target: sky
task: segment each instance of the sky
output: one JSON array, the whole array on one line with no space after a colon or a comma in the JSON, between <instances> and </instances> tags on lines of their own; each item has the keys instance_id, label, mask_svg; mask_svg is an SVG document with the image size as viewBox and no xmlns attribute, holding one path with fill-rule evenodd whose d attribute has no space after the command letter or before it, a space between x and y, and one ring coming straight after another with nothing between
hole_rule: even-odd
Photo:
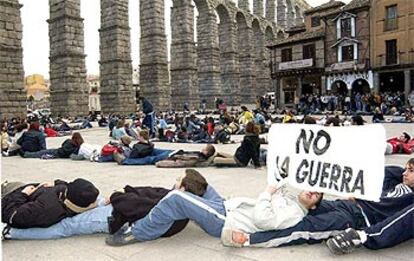
<instances>
[{"instance_id":1,"label":"sky","mask_svg":"<svg viewBox=\"0 0 414 261\"><path fill-rule=\"evenodd\" d=\"M46 21L49 16L48 0L18 0L23 6L21 10L21 14L23 27L23 59L25 75L37 74L41 74L49 79L49 50L48 25ZM100 0L81 0L81 16L84 20L85 50L87 71L88 75L99 75L99 35L98 30L100 27ZM131 56L133 63L133 67L137 68L139 64L139 14L139 0L129 0L129 21L131 29ZM172 0L165 0L166 30L168 45L170 44L170 29L170 9L172 5ZM306 0L312 6L317 6L330 0ZM351 0L342 0L343 2L347 3Z\"/></svg>"}]
</instances>

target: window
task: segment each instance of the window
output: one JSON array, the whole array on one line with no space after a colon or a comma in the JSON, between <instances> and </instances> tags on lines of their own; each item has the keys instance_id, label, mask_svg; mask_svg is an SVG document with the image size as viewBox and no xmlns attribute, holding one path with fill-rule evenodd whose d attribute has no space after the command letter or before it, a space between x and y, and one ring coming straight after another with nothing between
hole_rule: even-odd
<instances>
[{"instance_id":1,"label":"window","mask_svg":"<svg viewBox=\"0 0 414 261\"><path fill-rule=\"evenodd\" d=\"M320 24L320 17L312 17L311 20L311 26L314 27L320 26L321 22Z\"/></svg>"},{"instance_id":2,"label":"window","mask_svg":"<svg viewBox=\"0 0 414 261\"><path fill-rule=\"evenodd\" d=\"M342 61L350 61L354 60L354 47L353 45L349 45L347 46L342 46Z\"/></svg>"},{"instance_id":3,"label":"window","mask_svg":"<svg viewBox=\"0 0 414 261\"><path fill-rule=\"evenodd\" d=\"M394 5L386 7L386 16L384 22L384 31L389 31L397 29L398 27L397 20L398 22L397 13L397 5Z\"/></svg>"},{"instance_id":4,"label":"window","mask_svg":"<svg viewBox=\"0 0 414 261\"><path fill-rule=\"evenodd\" d=\"M346 19L341 19L341 37L351 37L352 35L352 30L351 25L352 27L351 18L344 18Z\"/></svg>"},{"instance_id":5,"label":"window","mask_svg":"<svg viewBox=\"0 0 414 261\"><path fill-rule=\"evenodd\" d=\"M397 40L393 39L395 40L390 40L386 41L386 65L398 64L397 63Z\"/></svg>"},{"instance_id":6,"label":"window","mask_svg":"<svg viewBox=\"0 0 414 261\"><path fill-rule=\"evenodd\" d=\"M288 49L283 49L282 52L282 62L285 62L292 61L292 49L290 48L286 48Z\"/></svg>"},{"instance_id":7,"label":"window","mask_svg":"<svg viewBox=\"0 0 414 261\"><path fill-rule=\"evenodd\" d=\"M315 60L315 44L310 44L308 45L304 45L303 48L303 59L311 59Z\"/></svg>"}]
</instances>

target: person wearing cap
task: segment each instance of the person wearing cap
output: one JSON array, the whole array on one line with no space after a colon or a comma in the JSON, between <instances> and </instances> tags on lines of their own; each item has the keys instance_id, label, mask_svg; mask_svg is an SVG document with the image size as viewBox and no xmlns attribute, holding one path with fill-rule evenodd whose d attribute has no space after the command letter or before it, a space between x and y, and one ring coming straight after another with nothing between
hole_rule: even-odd
<instances>
[{"instance_id":1,"label":"person wearing cap","mask_svg":"<svg viewBox=\"0 0 414 261\"><path fill-rule=\"evenodd\" d=\"M12 228L3 232L4 239L18 239L22 240L33 239L51 239L62 238L79 235L86 235L100 233L108 233L112 234L119 230L126 222L131 223L146 216L156 204L170 192L176 189L189 192L195 195L206 197L206 181L200 173L192 169L186 169L185 174L180 177L181 182L180 187L174 186L172 190L159 187L134 187L127 185L124 189L113 192L107 201L95 208L72 217L68 217L49 227L45 228L38 228L20 229ZM176 222L161 236L168 237L173 235L184 229L189 219L183 219Z\"/></svg>"},{"instance_id":2,"label":"person wearing cap","mask_svg":"<svg viewBox=\"0 0 414 261\"><path fill-rule=\"evenodd\" d=\"M414 139L412 139L410 135L406 132L402 132L400 136L396 137L388 138L387 143L385 154L387 155L394 154L410 154L413 152L414 146Z\"/></svg>"},{"instance_id":3,"label":"person wearing cap","mask_svg":"<svg viewBox=\"0 0 414 261\"><path fill-rule=\"evenodd\" d=\"M70 217L96 207L96 201L100 191L90 182L80 177L72 182L67 182L60 180L55 180L53 184L49 184L45 183L41 184L37 183L26 184L13 182L14 183L6 183L2 184L2 202L1 206L2 212L2 222L7 223L10 227L19 228L46 227L53 225L66 217Z\"/></svg>"}]
</instances>

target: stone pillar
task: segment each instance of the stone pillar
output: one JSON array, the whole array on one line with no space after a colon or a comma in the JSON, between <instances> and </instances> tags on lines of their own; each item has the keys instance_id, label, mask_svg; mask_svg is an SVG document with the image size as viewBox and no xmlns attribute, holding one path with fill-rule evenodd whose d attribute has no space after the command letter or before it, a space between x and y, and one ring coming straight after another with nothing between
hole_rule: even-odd
<instances>
[{"instance_id":1,"label":"stone pillar","mask_svg":"<svg viewBox=\"0 0 414 261\"><path fill-rule=\"evenodd\" d=\"M302 76L300 76L296 79L298 80L296 90L296 95L299 99L302 94L302 80L303 82Z\"/></svg>"},{"instance_id":2,"label":"stone pillar","mask_svg":"<svg viewBox=\"0 0 414 261\"><path fill-rule=\"evenodd\" d=\"M49 25L50 59L51 105L52 113L56 116L60 115L65 116L83 116L87 115L89 111L88 104L88 98L89 94L86 73L84 46L84 41L83 20L80 16L80 0L49 0L50 14Z\"/></svg>"},{"instance_id":3,"label":"stone pillar","mask_svg":"<svg viewBox=\"0 0 414 261\"><path fill-rule=\"evenodd\" d=\"M198 74L200 97L201 100L205 100L208 108L215 108L215 98L225 98L228 94L223 93L221 89L220 60L220 50L218 40L218 27L214 10L203 10L199 10L199 16L197 20L198 46L197 44L198 66Z\"/></svg>"},{"instance_id":4,"label":"stone pillar","mask_svg":"<svg viewBox=\"0 0 414 261\"><path fill-rule=\"evenodd\" d=\"M325 95L327 91L326 84L326 76L321 76L321 93L319 94L324 95Z\"/></svg>"},{"instance_id":5,"label":"stone pillar","mask_svg":"<svg viewBox=\"0 0 414 261\"><path fill-rule=\"evenodd\" d=\"M235 106L240 104L240 83L239 64L237 48L236 27L235 23L227 16L223 15L220 19L219 32L220 56L221 79L222 87L222 91L225 95L224 100L228 105Z\"/></svg>"},{"instance_id":6,"label":"stone pillar","mask_svg":"<svg viewBox=\"0 0 414 261\"><path fill-rule=\"evenodd\" d=\"M240 87L240 95L241 103L255 103L255 77L253 55L253 45L252 41L253 33L252 28L247 26L246 21L238 21L238 45L239 53Z\"/></svg>"},{"instance_id":7,"label":"stone pillar","mask_svg":"<svg viewBox=\"0 0 414 261\"><path fill-rule=\"evenodd\" d=\"M172 32L171 55L171 69L170 67L171 76L172 108L179 110L183 110L183 106L187 102L192 109L198 108L200 103L197 74L197 66L196 62L197 58L196 49L194 39L194 7L191 0L175 0L171 9L171 22Z\"/></svg>"},{"instance_id":8,"label":"stone pillar","mask_svg":"<svg viewBox=\"0 0 414 261\"><path fill-rule=\"evenodd\" d=\"M405 103L408 99L408 97L411 91L411 74L409 69L404 71L404 87Z\"/></svg>"},{"instance_id":9,"label":"stone pillar","mask_svg":"<svg viewBox=\"0 0 414 261\"><path fill-rule=\"evenodd\" d=\"M277 78L273 78L272 81L274 86L275 98L274 102L275 104L275 109L278 109L280 106L280 91L281 85L279 77L275 77Z\"/></svg>"},{"instance_id":10,"label":"stone pillar","mask_svg":"<svg viewBox=\"0 0 414 261\"><path fill-rule=\"evenodd\" d=\"M253 14L259 16L259 17L263 17L264 15L264 4L263 0L254 0L253 3Z\"/></svg>"},{"instance_id":11,"label":"stone pillar","mask_svg":"<svg viewBox=\"0 0 414 261\"><path fill-rule=\"evenodd\" d=\"M253 29L254 33L254 65L256 77L255 96L260 96L265 94L269 90L270 82L270 69L267 63L266 56L265 38L264 34L258 26L254 25Z\"/></svg>"},{"instance_id":12,"label":"stone pillar","mask_svg":"<svg viewBox=\"0 0 414 261\"><path fill-rule=\"evenodd\" d=\"M295 25L295 13L294 9L292 5L288 4L287 7L287 27L289 28Z\"/></svg>"},{"instance_id":13,"label":"stone pillar","mask_svg":"<svg viewBox=\"0 0 414 261\"><path fill-rule=\"evenodd\" d=\"M20 14L20 9L23 5L20 5L18 0L0 0L0 119L14 117L26 117L26 93L24 89L24 77L22 47L21 38L22 40L22 26Z\"/></svg>"},{"instance_id":14,"label":"stone pillar","mask_svg":"<svg viewBox=\"0 0 414 261\"><path fill-rule=\"evenodd\" d=\"M287 24L286 18L287 19L286 15L287 11L286 1L284 0L277 0L277 25L283 28L286 28Z\"/></svg>"},{"instance_id":15,"label":"stone pillar","mask_svg":"<svg viewBox=\"0 0 414 261\"><path fill-rule=\"evenodd\" d=\"M238 8L239 8L246 11L250 12L250 7L249 0L238 0Z\"/></svg>"},{"instance_id":16,"label":"stone pillar","mask_svg":"<svg viewBox=\"0 0 414 261\"><path fill-rule=\"evenodd\" d=\"M273 22L275 22L276 16L276 0L266 0L266 19L271 20Z\"/></svg>"},{"instance_id":17,"label":"stone pillar","mask_svg":"<svg viewBox=\"0 0 414 261\"><path fill-rule=\"evenodd\" d=\"M164 0L154 0L150 1L146 0L140 0L140 26L141 30L140 47L140 88L141 94L153 103L155 111L169 110L171 96L169 84L169 75L167 57L167 42L165 30Z\"/></svg>"},{"instance_id":18,"label":"stone pillar","mask_svg":"<svg viewBox=\"0 0 414 261\"><path fill-rule=\"evenodd\" d=\"M380 91L380 79L379 74L378 72L374 72L373 75L373 90L371 90L375 93L379 93Z\"/></svg>"},{"instance_id":19,"label":"stone pillar","mask_svg":"<svg viewBox=\"0 0 414 261\"><path fill-rule=\"evenodd\" d=\"M285 97L284 93L285 81L282 77L280 80L279 97L279 108L281 108L281 109L285 107Z\"/></svg>"},{"instance_id":20,"label":"stone pillar","mask_svg":"<svg viewBox=\"0 0 414 261\"><path fill-rule=\"evenodd\" d=\"M130 40L130 30L128 18L128 0L101 0L101 27L99 31L100 35L100 96L102 113L116 113L122 115L126 115L136 112L135 92L132 83L132 66Z\"/></svg>"},{"instance_id":21,"label":"stone pillar","mask_svg":"<svg viewBox=\"0 0 414 261\"><path fill-rule=\"evenodd\" d=\"M298 25L304 22L304 19L302 14L299 9L296 9L295 18L295 24Z\"/></svg>"}]
</instances>

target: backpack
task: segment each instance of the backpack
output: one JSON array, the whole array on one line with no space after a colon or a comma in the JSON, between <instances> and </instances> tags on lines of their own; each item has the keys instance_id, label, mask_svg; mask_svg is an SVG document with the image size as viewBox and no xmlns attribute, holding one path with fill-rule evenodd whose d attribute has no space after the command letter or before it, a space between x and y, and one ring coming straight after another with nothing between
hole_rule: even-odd
<instances>
[{"instance_id":1,"label":"backpack","mask_svg":"<svg viewBox=\"0 0 414 261\"><path fill-rule=\"evenodd\" d=\"M154 148L154 144L152 143L143 143L139 142L133 146L130 156L130 158L141 158L149 156L153 152Z\"/></svg>"},{"instance_id":2,"label":"backpack","mask_svg":"<svg viewBox=\"0 0 414 261\"><path fill-rule=\"evenodd\" d=\"M111 155L116 152L121 153L122 151L122 149L117 146L116 146L109 144L105 144L102 149L101 152L101 156L107 156Z\"/></svg>"}]
</instances>

